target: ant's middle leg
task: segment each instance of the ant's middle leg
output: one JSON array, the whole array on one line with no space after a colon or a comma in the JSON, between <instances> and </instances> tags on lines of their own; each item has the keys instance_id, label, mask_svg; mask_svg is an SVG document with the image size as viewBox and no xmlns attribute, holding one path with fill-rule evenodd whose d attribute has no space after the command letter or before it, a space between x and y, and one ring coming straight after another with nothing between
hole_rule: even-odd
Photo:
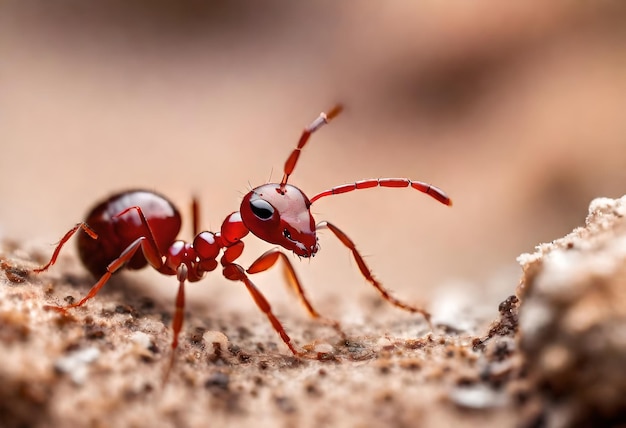
<instances>
[{"instance_id":1,"label":"ant's middle leg","mask_svg":"<svg viewBox=\"0 0 626 428\"><path fill-rule=\"evenodd\" d=\"M338 322L334 320L321 316L317 310L312 305L306 295L301 283L291 262L285 254L277 248L275 248L267 251L254 261L246 271L249 275L265 271L271 268L280 258L283 262L283 273L287 283L291 286L298 296L310 315L312 317L326 324L331 326L345 339L346 335L342 330Z\"/></svg>"},{"instance_id":2,"label":"ant's middle leg","mask_svg":"<svg viewBox=\"0 0 626 428\"><path fill-rule=\"evenodd\" d=\"M275 330L279 335L285 344L296 357L300 357L304 354L297 350L291 342L291 339L286 332L283 326L272 311L270 304L258 288L250 280L246 274L245 270L240 265L232 263L226 263L223 268L223 275L230 280L243 282L259 308L267 317Z\"/></svg>"}]
</instances>

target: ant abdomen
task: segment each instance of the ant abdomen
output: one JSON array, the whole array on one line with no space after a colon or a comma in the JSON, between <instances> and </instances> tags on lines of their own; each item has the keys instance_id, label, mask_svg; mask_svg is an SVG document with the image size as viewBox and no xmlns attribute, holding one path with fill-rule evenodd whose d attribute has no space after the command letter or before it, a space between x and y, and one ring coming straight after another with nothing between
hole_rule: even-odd
<instances>
[{"instance_id":1,"label":"ant abdomen","mask_svg":"<svg viewBox=\"0 0 626 428\"><path fill-rule=\"evenodd\" d=\"M144 237L146 228L140 215L133 207L140 208L161 254L165 254L172 243L176 238L181 228L181 216L173 204L165 197L153 192L144 190L135 190L116 193L95 206L88 214L85 219L85 223L98 235L97 239L92 239L88 234L81 230L77 240L80 259L87 269L97 278L106 272L108 264L118 258L123 251L138 238ZM141 269L148 264L143 252L137 251L125 266L130 269Z\"/></svg>"}]
</instances>

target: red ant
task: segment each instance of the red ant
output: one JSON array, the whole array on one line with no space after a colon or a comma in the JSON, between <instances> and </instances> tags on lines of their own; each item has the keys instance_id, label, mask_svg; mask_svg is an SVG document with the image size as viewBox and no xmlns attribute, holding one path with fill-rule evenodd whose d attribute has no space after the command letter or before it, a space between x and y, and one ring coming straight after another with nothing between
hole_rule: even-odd
<instances>
[{"instance_id":1,"label":"red ant","mask_svg":"<svg viewBox=\"0 0 626 428\"><path fill-rule=\"evenodd\" d=\"M198 233L198 205L193 200L193 224L195 237L191 243L176 239L181 226L181 216L173 204L164 197L151 191L135 190L115 194L93 208L84 222L79 223L65 234L56 247L49 262L34 272L43 272L55 263L63 245L78 231L78 250L82 262L93 275L100 278L82 300L64 307L55 306L49 307L64 314L68 309L82 306L97 294L115 272L122 268L139 269L149 264L164 275L176 275L179 283L172 325L173 332L171 368L183 323L185 299L184 290L185 282L198 282L206 272L213 271L221 264L223 274L227 279L243 283L259 308L267 317L285 344L295 356L304 356L294 346L284 328L273 312L269 303L247 276L270 269L279 259L283 262L287 278L312 317L322 319L309 301L289 259L278 247L265 252L246 269L235 262L244 251L243 239L250 231L259 238L294 252L298 257L313 257L319 249L316 231L328 228L351 252L363 277L375 287L385 300L402 309L422 314L430 324L430 314L423 309L409 305L393 297L374 276L350 238L336 226L325 221L316 224L310 211L311 205L322 197L376 187L410 187L426 194L446 205L452 205L450 198L440 189L425 183L402 178L368 179L338 186L322 192L309 199L300 189L287 182L294 170L301 152L312 134L339 114L343 108L337 105L327 113L323 113L304 129L297 145L285 163L283 177L280 183L270 183L254 188L244 196L239 210L227 216L218 232L205 231Z\"/></svg>"}]
</instances>

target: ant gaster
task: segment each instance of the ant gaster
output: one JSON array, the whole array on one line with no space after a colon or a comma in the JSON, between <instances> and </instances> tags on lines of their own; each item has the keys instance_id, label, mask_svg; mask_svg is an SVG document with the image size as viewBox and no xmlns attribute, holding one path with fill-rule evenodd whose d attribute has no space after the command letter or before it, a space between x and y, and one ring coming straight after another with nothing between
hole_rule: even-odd
<instances>
[{"instance_id":1,"label":"ant gaster","mask_svg":"<svg viewBox=\"0 0 626 428\"><path fill-rule=\"evenodd\" d=\"M80 258L89 271L99 279L82 300L64 307L48 306L64 314L68 309L82 306L97 294L115 272L122 268L139 269L149 265L165 275L176 275L179 283L172 326L173 330L171 368L183 323L185 300L185 283L199 281L206 272L213 271L221 264L223 274L227 279L243 283L259 308L265 315L290 351L297 356L305 355L295 348L281 323L273 313L270 304L249 278L253 274L270 269L279 259L283 262L287 278L311 316L319 319L323 319L310 303L289 259L278 247L265 252L246 269L235 262L244 250L243 238L250 232L265 241L275 244L304 258L313 257L319 250L317 231L327 228L350 250L362 275L390 303L404 310L419 313L430 323L430 314L421 308L409 305L393 297L374 276L350 238L336 226L326 221L316 224L310 211L311 205L323 197L376 187L409 187L424 193L446 205L452 205L450 198L440 189L425 183L402 178L368 179L338 186L319 193L310 199L298 188L288 183L302 150L312 134L340 113L343 108L338 104L327 113L323 113L304 129L297 145L285 163L283 177L280 183L268 183L255 188L244 196L239 210L227 216L218 232L205 231L198 233L198 208L195 199L193 206L194 239L191 243L176 239L181 226L181 216L173 204L164 197L151 191L137 190L115 194L93 208L84 222L79 223L65 234L56 247L49 262L34 272L43 272L54 264L64 244L78 231L78 249ZM338 327L336 322L325 320Z\"/></svg>"}]
</instances>

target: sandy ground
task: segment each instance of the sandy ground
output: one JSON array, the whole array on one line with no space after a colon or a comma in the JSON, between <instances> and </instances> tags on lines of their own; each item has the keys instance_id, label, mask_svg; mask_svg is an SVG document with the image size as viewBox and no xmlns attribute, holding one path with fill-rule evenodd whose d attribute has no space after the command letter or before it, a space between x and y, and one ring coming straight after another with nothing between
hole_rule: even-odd
<instances>
[{"instance_id":1,"label":"sandy ground","mask_svg":"<svg viewBox=\"0 0 626 428\"><path fill-rule=\"evenodd\" d=\"M479 423L491 426L511 426L518 416L517 407L522 401L508 383L519 372L519 357L514 355L517 305L514 296L502 306L502 324L496 324L490 338L474 313L456 313L450 324L443 321L444 313L435 313L437 328L432 333L420 317L390 311L376 298L363 303L360 321L342 325L347 337L341 337L335 330L281 310L281 318L298 347L307 351L306 358L296 359L289 352L261 313L226 313L217 307L207 315L189 310L175 365L166 384L162 384L170 353L172 307L138 291L125 274L87 305L66 316L45 310L45 304L62 304L65 296L80 297L92 283L70 260L54 274L32 275L27 272L32 262L15 256L31 257L18 250L2 253L3 273L1 288L2 342L0 408L1 426L170 426L189 427L252 424L261 426L472 426Z\"/></svg>"},{"instance_id":2,"label":"sandy ground","mask_svg":"<svg viewBox=\"0 0 626 428\"><path fill-rule=\"evenodd\" d=\"M206 316L189 311L173 369L165 380L169 359L171 310L139 292L122 277L84 306L64 315L46 309L46 305L75 301L77 290L86 290L91 283L68 262L55 275L31 273L34 257L6 242L1 256L0 315L2 323L0 365L0 420L5 427L106 426L167 426L188 427L254 424L258 426L511 426L622 426L626 412L624 362L626 354L623 276L626 256L626 196L620 200L598 199L591 204L585 226L560 239L537 247L537 252L519 256L524 274L514 294L498 305L499 317L485 325L475 311L461 312L447 302L454 316L446 318L443 307L433 314L433 331L423 320L387 313L379 298L363 305L361 322L344 325L341 332L287 315L281 317L304 356L297 358L290 354L261 315L214 312Z\"/></svg>"}]
</instances>

